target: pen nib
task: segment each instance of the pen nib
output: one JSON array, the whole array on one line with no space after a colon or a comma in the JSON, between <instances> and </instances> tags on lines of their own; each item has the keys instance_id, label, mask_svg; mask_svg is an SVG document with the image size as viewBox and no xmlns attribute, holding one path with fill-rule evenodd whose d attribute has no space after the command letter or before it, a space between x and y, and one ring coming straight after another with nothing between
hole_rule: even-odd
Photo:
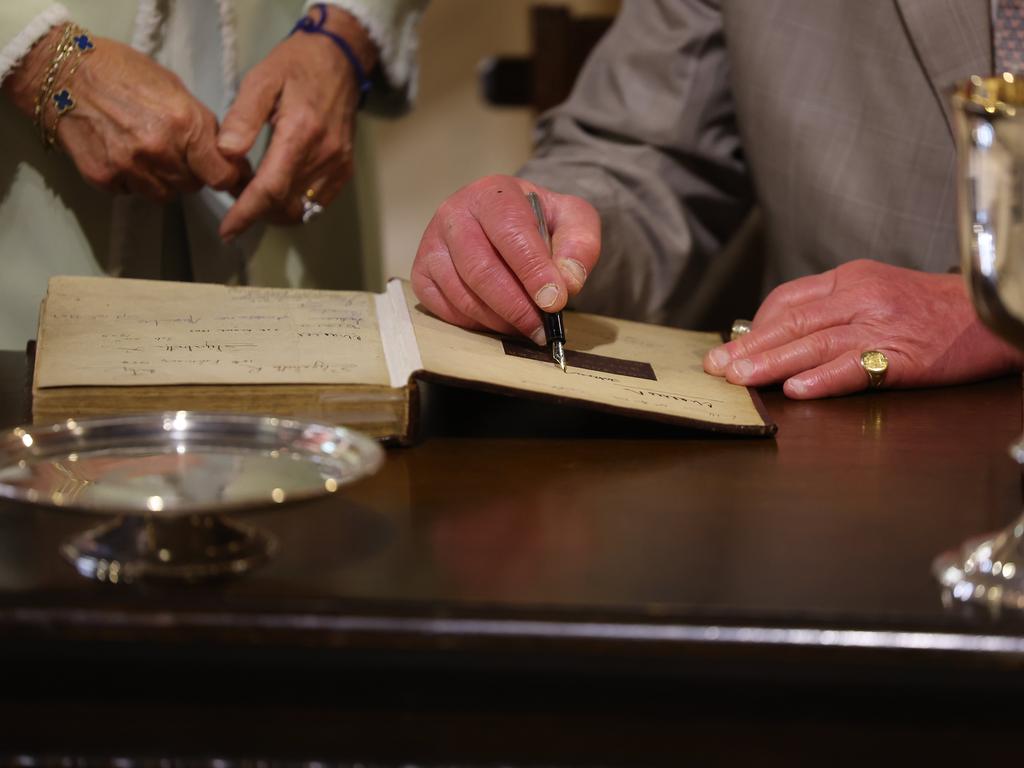
<instances>
[{"instance_id":1,"label":"pen nib","mask_svg":"<svg viewBox=\"0 0 1024 768\"><path fill-rule=\"evenodd\" d=\"M554 360L560 367L564 374L566 371L566 366L564 348L562 342L556 341L552 341L552 356Z\"/></svg>"}]
</instances>

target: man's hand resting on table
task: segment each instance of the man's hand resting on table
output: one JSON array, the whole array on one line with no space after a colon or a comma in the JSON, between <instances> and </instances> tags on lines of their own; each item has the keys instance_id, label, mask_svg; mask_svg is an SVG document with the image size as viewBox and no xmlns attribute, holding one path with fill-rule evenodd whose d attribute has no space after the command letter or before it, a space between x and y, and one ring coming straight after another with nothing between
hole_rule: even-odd
<instances>
[{"instance_id":1,"label":"man's hand resting on table","mask_svg":"<svg viewBox=\"0 0 1024 768\"><path fill-rule=\"evenodd\" d=\"M932 274L859 259L818 275L801 278L777 287L765 300L755 316L750 333L710 351L704 359L704 370L737 384L757 386L782 382L785 395L800 400L848 394L865 389L869 381L859 362L862 351L883 351L889 361L884 387L921 387L951 384L987 378L1022 368L1022 354L987 330L975 314L960 275Z\"/></svg>"},{"instance_id":2,"label":"man's hand resting on table","mask_svg":"<svg viewBox=\"0 0 1024 768\"><path fill-rule=\"evenodd\" d=\"M556 312L563 309L569 297L579 292L598 259L600 248L600 220L594 208L581 198L555 193L514 177L496 175L482 178L451 195L438 209L423 234L412 269L412 287L423 305L441 319L467 328L526 335L542 346L545 342L540 311ZM526 194L531 191L538 193L552 239L551 254L544 244Z\"/></svg>"}]
</instances>

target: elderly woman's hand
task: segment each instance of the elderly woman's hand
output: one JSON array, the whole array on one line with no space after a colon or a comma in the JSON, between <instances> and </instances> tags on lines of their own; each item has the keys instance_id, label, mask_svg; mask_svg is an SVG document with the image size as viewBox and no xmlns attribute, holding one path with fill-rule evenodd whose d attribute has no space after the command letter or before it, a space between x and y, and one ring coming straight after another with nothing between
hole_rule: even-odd
<instances>
[{"instance_id":1,"label":"elderly woman's hand","mask_svg":"<svg viewBox=\"0 0 1024 768\"><path fill-rule=\"evenodd\" d=\"M750 333L710 351L704 359L704 370L738 384L756 386L782 382L785 394L799 400L848 394L865 389L870 381L859 360L863 351L880 350L889 360L884 387L917 387L950 384L986 378L1021 368L1021 354L989 332L976 317L961 276L925 273L861 259L821 274L791 281L776 288L766 299L755 316Z\"/></svg>"},{"instance_id":2,"label":"elderly woman's hand","mask_svg":"<svg viewBox=\"0 0 1024 768\"><path fill-rule=\"evenodd\" d=\"M515 177L488 176L456 192L440 206L424 232L412 269L412 288L425 307L444 320L468 328L523 334L542 346L545 342L540 310L555 312L562 309L570 296L578 293L598 259L600 248L600 220L594 208L582 198L555 193ZM537 192L552 239L550 253L542 238L526 193Z\"/></svg>"},{"instance_id":3,"label":"elderly woman's hand","mask_svg":"<svg viewBox=\"0 0 1024 768\"><path fill-rule=\"evenodd\" d=\"M114 40L94 37L95 48L85 56L70 80L57 82L70 90L77 105L57 122L56 142L67 152L84 178L96 187L115 192L133 192L164 203L182 192L194 191L205 185L220 189L232 189L243 183L248 164L224 158L216 146L217 126L215 115L188 92L178 77L148 57ZM63 28L54 28L30 53L4 86L18 107L32 116L35 100ZM49 125L55 120L53 106L47 104L44 118Z\"/></svg>"},{"instance_id":4,"label":"elderly woman's hand","mask_svg":"<svg viewBox=\"0 0 1024 768\"><path fill-rule=\"evenodd\" d=\"M338 45L326 35L297 33L280 42L244 79L235 102L224 119L219 138L219 148L227 157L243 158L253 145L261 128L268 122L274 127L270 144L252 180L221 223L220 235L228 241L262 218L281 224L297 224L302 220L307 194L323 207L335 198L352 173L354 120L360 93L352 65ZM327 7L324 29L346 40L366 74L376 65L377 48L358 21L338 7Z\"/></svg>"}]
</instances>

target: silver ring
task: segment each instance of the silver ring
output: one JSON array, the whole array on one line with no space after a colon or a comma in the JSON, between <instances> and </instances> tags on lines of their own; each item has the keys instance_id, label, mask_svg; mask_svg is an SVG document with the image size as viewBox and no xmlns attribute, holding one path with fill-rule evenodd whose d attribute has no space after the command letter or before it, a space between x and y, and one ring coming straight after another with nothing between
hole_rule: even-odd
<instances>
[{"instance_id":1,"label":"silver ring","mask_svg":"<svg viewBox=\"0 0 1024 768\"><path fill-rule=\"evenodd\" d=\"M730 341L733 341L746 334L752 330L752 321L745 319L735 319L732 324L730 332Z\"/></svg>"},{"instance_id":2,"label":"silver ring","mask_svg":"<svg viewBox=\"0 0 1024 768\"><path fill-rule=\"evenodd\" d=\"M302 204L302 223L305 224L323 212L323 206L314 199L315 195L315 191L311 188L306 191Z\"/></svg>"}]
</instances>

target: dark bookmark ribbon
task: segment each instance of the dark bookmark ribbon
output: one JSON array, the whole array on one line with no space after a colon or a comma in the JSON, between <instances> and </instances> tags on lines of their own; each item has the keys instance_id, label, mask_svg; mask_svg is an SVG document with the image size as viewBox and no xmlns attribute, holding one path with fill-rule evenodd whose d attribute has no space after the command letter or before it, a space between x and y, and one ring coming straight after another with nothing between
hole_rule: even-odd
<instances>
[{"instance_id":1,"label":"dark bookmark ribbon","mask_svg":"<svg viewBox=\"0 0 1024 768\"><path fill-rule=\"evenodd\" d=\"M572 350L565 350L566 362L574 368L600 373L606 373L654 381L658 380L652 365L647 362L627 360ZM502 339L503 350L506 355L534 360L549 364L553 362L549 353L533 344L517 340Z\"/></svg>"}]
</instances>

